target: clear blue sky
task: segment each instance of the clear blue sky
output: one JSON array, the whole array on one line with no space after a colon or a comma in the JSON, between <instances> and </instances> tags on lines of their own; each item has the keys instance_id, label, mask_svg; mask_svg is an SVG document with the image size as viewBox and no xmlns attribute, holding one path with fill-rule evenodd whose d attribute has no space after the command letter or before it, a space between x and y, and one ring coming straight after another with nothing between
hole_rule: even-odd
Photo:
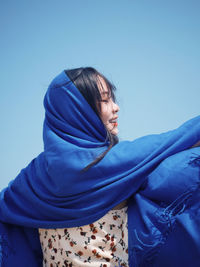
<instances>
[{"instance_id":1,"label":"clear blue sky","mask_svg":"<svg viewBox=\"0 0 200 267\"><path fill-rule=\"evenodd\" d=\"M0 145L1 149L0 190L4 187L35 157L43 150L42 127L44 117L43 98L50 81L64 69L85 66L92 66L96 68L111 80L118 89L117 96L120 107L119 118L119 136L121 140L132 140L143 135L167 131L179 127L183 122L200 114L200 1L196 0L65 0L29 0L0 0L0 33L1 39L0 46L1 58L0 63L1 85L0 110L1 132Z\"/></svg>"}]
</instances>

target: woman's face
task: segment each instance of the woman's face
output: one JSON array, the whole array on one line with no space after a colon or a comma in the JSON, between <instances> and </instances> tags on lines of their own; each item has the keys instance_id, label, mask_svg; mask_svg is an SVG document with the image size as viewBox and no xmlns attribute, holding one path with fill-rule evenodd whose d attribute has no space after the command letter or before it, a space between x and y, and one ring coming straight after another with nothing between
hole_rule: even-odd
<instances>
[{"instance_id":1,"label":"woman's face","mask_svg":"<svg viewBox=\"0 0 200 267\"><path fill-rule=\"evenodd\" d=\"M117 126L118 126L117 120L118 116L117 113L119 110L119 106L114 102L113 101L112 96L111 98L105 82L103 79L104 78L99 77L99 78L101 82L101 86L99 86L99 90L101 94L102 101L100 102L101 110L100 116L103 122L106 127L112 134L116 135L118 134L118 130Z\"/></svg>"}]
</instances>

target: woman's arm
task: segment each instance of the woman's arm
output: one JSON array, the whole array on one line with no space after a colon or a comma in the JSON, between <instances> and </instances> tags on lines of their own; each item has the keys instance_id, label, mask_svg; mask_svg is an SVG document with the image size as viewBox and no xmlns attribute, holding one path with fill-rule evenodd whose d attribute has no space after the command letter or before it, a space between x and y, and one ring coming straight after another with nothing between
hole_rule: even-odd
<instances>
[{"instance_id":1,"label":"woman's arm","mask_svg":"<svg viewBox=\"0 0 200 267\"><path fill-rule=\"evenodd\" d=\"M195 147L200 146L200 142L199 140L196 144L191 147L191 148Z\"/></svg>"}]
</instances>

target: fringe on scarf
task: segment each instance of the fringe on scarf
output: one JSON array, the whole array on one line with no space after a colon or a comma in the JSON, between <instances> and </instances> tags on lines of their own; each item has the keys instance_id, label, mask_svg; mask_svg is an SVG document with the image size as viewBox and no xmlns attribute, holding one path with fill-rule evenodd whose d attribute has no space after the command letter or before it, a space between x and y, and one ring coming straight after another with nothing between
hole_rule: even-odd
<instances>
[{"instance_id":1,"label":"fringe on scarf","mask_svg":"<svg viewBox=\"0 0 200 267\"><path fill-rule=\"evenodd\" d=\"M12 254L14 254L14 250L13 249L9 244L8 240L6 239L6 235L0 235L0 267L2 267L6 266L6 260L12 252Z\"/></svg>"},{"instance_id":2,"label":"fringe on scarf","mask_svg":"<svg viewBox=\"0 0 200 267\"><path fill-rule=\"evenodd\" d=\"M157 212L157 218L159 223L161 223L164 230L161 231L157 230L152 231L151 236L151 240L156 240L152 244L148 244L143 241L145 237L150 236L143 233L139 235L135 228L135 236L138 242L138 245L134 246L134 257L136 266L141 267L146 267L153 266L157 256L159 255L160 250L167 240L169 235L172 233L176 226L176 217L185 211L189 205L192 197L194 193L200 190L200 155L194 153L187 165L195 166L199 168L199 175L197 183L191 187L177 198L171 204L164 208L159 208ZM200 206L191 209L192 214L189 216L200 216ZM137 259L142 259L142 261L137 262L136 258Z\"/></svg>"}]
</instances>

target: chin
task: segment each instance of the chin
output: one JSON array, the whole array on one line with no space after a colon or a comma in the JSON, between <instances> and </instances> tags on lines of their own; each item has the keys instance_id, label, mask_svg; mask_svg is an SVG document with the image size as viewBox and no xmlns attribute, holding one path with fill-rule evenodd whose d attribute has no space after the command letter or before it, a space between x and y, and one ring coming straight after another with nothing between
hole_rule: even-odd
<instances>
[{"instance_id":1,"label":"chin","mask_svg":"<svg viewBox=\"0 0 200 267\"><path fill-rule=\"evenodd\" d=\"M119 131L117 130L119 129L116 129L110 132L114 135L117 135Z\"/></svg>"}]
</instances>

